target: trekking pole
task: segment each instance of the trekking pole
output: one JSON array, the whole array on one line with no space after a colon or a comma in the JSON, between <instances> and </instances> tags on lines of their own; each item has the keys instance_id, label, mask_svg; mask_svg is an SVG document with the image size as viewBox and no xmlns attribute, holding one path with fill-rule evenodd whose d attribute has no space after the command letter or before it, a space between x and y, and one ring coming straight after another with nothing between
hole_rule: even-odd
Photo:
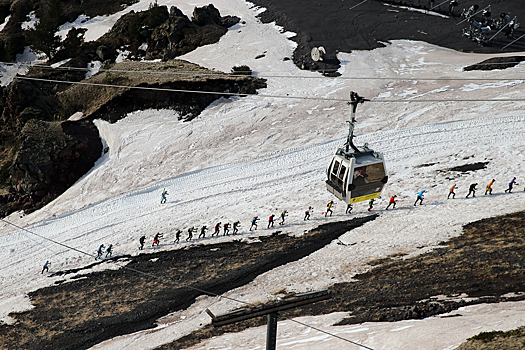
<instances>
[{"instance_id":1,"label":"trekking pole","mask_svg":"<svg viewBox=\"0 0 525 350\"><path fill-rule=\"evenodd\" d=\"M509 46L519 40L525 36L525 34L523 34L523 35L513 41L502 48L503 49L507 48Z\"/></svg>"},{"instance_id":2,"label":"trekking pole","mask_svg":"<svg viewBox=\"0 0 525 350\"><path fill-rule=\"evenodd\" d=\"M436 5L429 9L429 11L434 9L435 8L440 6L447 2L449 2L449 0L446 0L441 3L437 5Z\"/></svg>"},{"instance_id":3,"label":"trekking pole","mask_svg":"<svg viewBox=\"0 0 525 350\"><path fill-rule=\"evenodd\" d=\"M498 34L506 27L511 23L514 25L513 21L510 21L502 27L498 32L495 32L497 33L493 35L488 41L490 41Z\"/></svg>"}]
</instances>

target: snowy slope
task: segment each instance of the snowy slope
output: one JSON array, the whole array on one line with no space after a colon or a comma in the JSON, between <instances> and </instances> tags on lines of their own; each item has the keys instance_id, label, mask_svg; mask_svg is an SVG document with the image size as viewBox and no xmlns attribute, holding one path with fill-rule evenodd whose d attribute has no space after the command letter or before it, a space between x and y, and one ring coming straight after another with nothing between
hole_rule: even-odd
<instances>
[{"instance_id":1,"label":"snowy slope","mask_svg":"<svg viewBox=\"0 0 525 350\"><path fill-rule=\"evenodd\" d=\"M471 221L523 209L524 193L502 194L507 182L514 176L523 179L525 150L523 102L489 102L494 98L525 99L523 88L524 66L493 72L461 72L461 68L492 56L459 53L418 42L400 41L370 52L341 53L341 78L325 78L314 72L300 71L283 57L291 57L294 45L276 25L262 25L255 17L260 10L238 0L214 1L222 15L235 14L247 22L233 27L219 43L202 47L182 58L207 67L228 72L233 65L246 64L268 80L268 88L260 91L261 95L346 99L352 90L374 101L358 107L357 143L368 142L372 148L384 152L391 179L377 208L382 208L390 194L398 194L400 202L396 211L379 211L380 218L340 237L344 243L358 243L352 246L332 244L306 258L268 272L246 286L229 292L227 296L251 302L267 300L281 286L294 293L325 288L335 282L351 280L354 274L368 269L367 261L400 252L412 255L429 250L440 242L461 233L461 226ZM218 221L242 220L245 238L249 219L258 214L263 219L286 208L290 213L288 229L296 235L327 221L346 219L343 203L337 205L332 219L320 216L331 196L324 188L325 169L335 149L344 142L349 109L342 101L293 99L253 96L217 101L190 123L179 122L173 111L159 110L139 111L114 124L96 121L101 135L109 150L92 170L64 194L38 212L22 217L13 214L8 220L42 236L93 254L99 244L113 243L115 254L137 254L138 239L143 233L150 239L156 232L169 232L161 249L176 249L171 232L194 225L212 225ZM473 318L451 318L346 327L329 326L346 314L311 317L301 320L377 349L410 348L424 340L431 349L451 348L473 334L492 329L509 329L523 323L523 303L508 303L491 307L506 312L504 320L483 306L470 307ZM6 313L30 307L25 293L56 281L40 274L41 265L49 258L52 271L85 265L93 259L4 224L1 230L0 252L6 262L1 266L0 317L7 321ZM188 309L164 318L157 331L141 332L102 343L97 349L148 349L173 340L211 321L202 310L210 308L216 315L240 306L232 301L203 297ZM279 349L357 348L288 321L279 323ZM224 335L199 348L264 348L264 327L233 335ZM449 167L488 160L488 168L457 177L458 200L446 201L451 175L443 171ZM470 182L479 182L481 188L495 177L495 196L463 199ZM379 102L383 100L417 98L434 99L479 99L487 102ZM96 23L110 25L115 16L89 22L92 38L102 34ZM428 190L424 205L413 208L415 193ZM504 80L402 80L442 77ZM454 337L444 337L427 329L455 329ZM311 205L315 208L311 222L303 222L303 210ZM208 3L176 3L188 15L194 7ZM160 205L160 193L165 188L169 191L168 204ZM365 204L357 205L353 215L365 215ZM222 237L198 241L204 243L232 239ZM133 9L147 8L148 2L139 2ZM271 234L272 230L259 229L258 234ZM254 59L264 52L266 57ZM355 77L379 79L349 79Z\"/></svg>"}]
</instances>

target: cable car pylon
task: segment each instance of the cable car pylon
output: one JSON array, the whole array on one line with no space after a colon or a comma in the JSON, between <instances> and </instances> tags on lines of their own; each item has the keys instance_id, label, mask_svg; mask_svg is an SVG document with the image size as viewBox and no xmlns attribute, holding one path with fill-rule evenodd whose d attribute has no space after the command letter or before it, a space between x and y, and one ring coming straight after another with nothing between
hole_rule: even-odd
<instances>
[{"instance_id":1,"label":"cable car pylon","mask_svg":"<svg viewBox=\"0 0 525 350\"><path fill-rule=\"evenodd\" d=\"M338 148L327 170L327 176L326 185L328 191L347 204L346 214L352 211L352 204L362 201L378 198L384 186L388 182L388 177L384 160L383 154L370 149L366 143L359 147L354 144L354 130L356 121L355 116L357 105L369 100L360 96L355 92L351 90L350 95L351 101L347 103L351 106L351 120L347 121L349 124L349 131L346 142L343 148Z\"/></svg>"}]
</instances>

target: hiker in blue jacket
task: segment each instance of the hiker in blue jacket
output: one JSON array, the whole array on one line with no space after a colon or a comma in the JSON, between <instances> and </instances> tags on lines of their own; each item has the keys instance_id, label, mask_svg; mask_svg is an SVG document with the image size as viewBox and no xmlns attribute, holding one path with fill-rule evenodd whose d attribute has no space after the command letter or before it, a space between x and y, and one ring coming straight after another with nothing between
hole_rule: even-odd
<instances>
[{"instance_id":1,"label":"hiker in blue jacket","mask_svg":"<svg viewBox=\"0 0 525 350\"><path fill-rule=\"evenodd\" d=\"M426 191L424 190L423 190L419 192L417 196L416 200L414 204L415 207L418 201L419 201L421 206L424 198L423 196Z\"/></svg>"}]
</instances>

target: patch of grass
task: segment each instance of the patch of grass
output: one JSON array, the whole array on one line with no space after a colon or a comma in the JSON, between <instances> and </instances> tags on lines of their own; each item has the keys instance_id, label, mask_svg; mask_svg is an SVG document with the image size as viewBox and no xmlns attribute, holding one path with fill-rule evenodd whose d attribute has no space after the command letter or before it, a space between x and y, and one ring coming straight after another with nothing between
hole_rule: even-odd
<instances>
[{"instance_id":1,"label":"patch of grass","mask_svg":"<svg viewBox=\"0 0 525 350\"><path fill-rule=\"evenodd\" d=\"M122 85L129 84L130 80L128 77L124 76L116 76L112 74L108 71L107 73L103 80L103 84L114 85Z\"/></svg>"},{"instance_id":2,"label":"patch of grass","mask_svg":"<svg viewBox=\"0 0 525 350\"><path fill-rule=\"evenodd\" d=\"M472 337L466 340L477 340L486 343L490 342L498 338L520 337L525 337L525 327L523 326L516 329L504 332L505 331L498 331L482 332Z\"/></svg>"}]
</instances>

